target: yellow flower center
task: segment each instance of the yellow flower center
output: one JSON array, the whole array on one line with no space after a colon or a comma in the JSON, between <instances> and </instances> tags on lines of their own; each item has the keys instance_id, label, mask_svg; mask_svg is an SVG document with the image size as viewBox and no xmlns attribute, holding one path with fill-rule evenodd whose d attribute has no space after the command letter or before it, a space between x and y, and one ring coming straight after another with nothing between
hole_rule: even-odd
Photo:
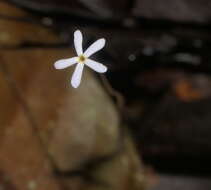
<instances>
[{"instance_id":1,"label":"yellow flower center","mask_svg":"<svg viewBox=\"0 0 211 190\"><path fill-rule=\"evenodd\" d=\"M84 63L86 59L87 58L83 55L81 55L78 57L78 61L81 63Z\"/></svg>"}]
</instances>

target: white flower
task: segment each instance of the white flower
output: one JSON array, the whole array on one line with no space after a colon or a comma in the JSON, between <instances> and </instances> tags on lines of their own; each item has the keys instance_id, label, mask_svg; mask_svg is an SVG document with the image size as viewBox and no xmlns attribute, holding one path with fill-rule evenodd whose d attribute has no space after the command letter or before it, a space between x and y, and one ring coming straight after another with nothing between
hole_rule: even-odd
<instances>
[{"instance_id":1,"label":"white flower","mask_svg":"<svg viewBox=\"0 0 211 190\"><path fill-rule=\"evenodd\" d=\"M77 88L80 84L84 65L86 65L95 71L101 73L103 73L107 71L107 67L100 63L89 59L90 56L100 50L105 46L105 39L100 39L94 42L87 50L83 52L82 43L83 40L82 33L78 30L74 32L74 45L76 50L77 56L78 57L73 57L68 59L64 59L56 61L54 65L56 69L63 69L77 63L75 70L72 76L71 83L74 88Z\"/></svg>"}]
</instances>

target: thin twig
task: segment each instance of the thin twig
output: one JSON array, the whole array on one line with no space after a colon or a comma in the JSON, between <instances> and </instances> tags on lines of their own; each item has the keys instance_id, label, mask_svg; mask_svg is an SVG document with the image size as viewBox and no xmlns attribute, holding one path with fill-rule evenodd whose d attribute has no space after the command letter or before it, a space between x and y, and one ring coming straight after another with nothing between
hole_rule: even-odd
<instances>
[{"instance_id":1,"label":"thin twig","mask_svg":"<svg viewBox=\"0 0 211 190\"><path fill-rule=\"evenodd\" d=\"M106 90L109 94L110 96L115 98L117 107L119 112L122 114L124 110L125 106L125 102L124 98L118 91L114 90L110 83L105 75L101 74L100 73L100 77L103 84Z\"/></svg>"}]
</instances>

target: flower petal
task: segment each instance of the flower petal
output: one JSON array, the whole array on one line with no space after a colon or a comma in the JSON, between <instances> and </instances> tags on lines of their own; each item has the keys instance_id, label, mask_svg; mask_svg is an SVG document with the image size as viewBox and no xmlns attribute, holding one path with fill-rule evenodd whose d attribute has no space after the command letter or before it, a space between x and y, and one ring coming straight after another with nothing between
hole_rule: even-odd
<instances>
[{"instance_id":1,"label":"flower petal","mask_svg":"<svg viewBox=\"0 0 211 190\"><path fill-rule=\"evenodd\" d=\"M100 63L92 60L90 59L86 59L85 64L92 69L97 72L102 73L106 72L107 71L107 67Z\"/></svg>"},{"instance_id":2,"label":"flower petal","mask_svg":"<svg viewBox=\"0 0 211 190\"><path fill-rule=\"evenodd\" d=\"M93 54L101 49L105 46L105 39L103 38L101 39L100 39L96 41L90 46L88 48L84 53L84 56L87 57L91 56Z\"/></svg>"},{"instance_id":3,"label":"flower petal","mask_svg":"<svg viewBox=\"0 0 211 190\"><path fill-rule=\"evenodd\" d=\"M75 57L67 59L62 59L57 61L54 63L54 67L57 69L63 69L70 66L74 64L78 61L78 57Z\"/></svg>"},{"instance_id":4,"label":"flower petal","mask_svg":"<svg viewBox=\"0 0 211 190\"><path fill-rule=\"evenodd\" d=\"M76 30L74 33L74 44L77 55L79 56L83 54L82 42L83 40L82 34L80 30Z\"/></svg>"},{"instance_id":5,"label":"flower petal","mask_svg":"<svg viewBox=\"0 0 211 190\"><path fill-rule=\"evenodd\" d=\"M72 77L71 82L71 83L74 88L77 88L80 84L83 70L84 66L84 64L82 63L78 63Z\"/></svg>"}]
</instances>

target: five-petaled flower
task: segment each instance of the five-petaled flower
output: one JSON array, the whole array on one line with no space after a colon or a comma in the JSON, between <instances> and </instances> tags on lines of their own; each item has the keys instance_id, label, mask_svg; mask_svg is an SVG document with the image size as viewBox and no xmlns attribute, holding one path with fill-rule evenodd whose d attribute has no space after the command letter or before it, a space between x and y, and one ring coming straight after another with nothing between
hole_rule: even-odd
<instances>
[{"instance_id":1,"label":"five-petaled flower","mask_svg":"<svg viewBox=\"0 0 211 190\"><path fill-rule=\"evenodd\" d=\"M86 65L95 71L101 73L103 73L107 71L107 67L100 63L93 60L89 59L90 56L95 53L101 49L105 46L105 39L102 38L94 42L87 50L83 52L82 43L83 39L82 34L79 30L76 30L74 33L74 44L77 55L77 57L73 57L68 59L64 59L56 61L54 65L56 69L63 69L77 63L77 65L74 72L72 76L71 83L74 88L77 88L80 84L84 65Z\"/></svg>"}]
</instances>

